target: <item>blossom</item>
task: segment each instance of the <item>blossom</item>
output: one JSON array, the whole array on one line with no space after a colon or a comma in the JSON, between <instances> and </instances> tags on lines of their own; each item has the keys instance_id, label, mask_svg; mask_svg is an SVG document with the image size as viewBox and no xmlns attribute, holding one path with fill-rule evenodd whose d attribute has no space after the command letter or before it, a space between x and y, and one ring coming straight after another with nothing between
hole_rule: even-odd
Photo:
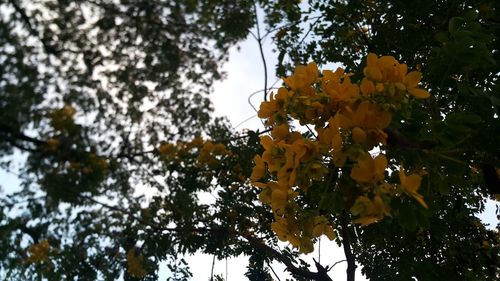
<instances>
[{"instance_id":1,"label":"blossom","mask_svg":"<svg viewBox=\"0 0 500 281\"><path fill-rule=\"evenodd\" d=\"M408 176L406 174L404 168L400 165L399 178L400 178L401 186L405 193L406 193L413 197L420 204L425 208L429 208L423 199L423 196L417 192L417 191L421 184L421 176L417 174L412 174Z\"/></svg>"},{"instance_id":2,"label":"blossom","mask_svg":"<svg viewBox=\"0 0 500 281\"><path fill-rule=\"evenodd\" d=\"M350 211L355 215L359 215L360 217L352 222L359 224L364 225L372 224L380 220L385 216L390 215L390 208L385 203L379 195L376 195L371 199L364 195L358 197Z\"/></svg>"},{"instance_id":3,"label":"blossom","mask_svg":"<svg viewBox=\"0 0 500 281\"><path fill-rule=\"evenodd\" d=\"M287 241L291 243L293 247L297 247L296 248L300 246L300 240L298 236L294 233L294 231L298 227L294 225L290 221L284 218L278 218L275 222L271 224L271 227L278 237L279 241Z\"/></svg>"},{"instance_id":4,"label":"blossom","mask_svg":"<svg viewBox=\"0 0 500 281\"><path fill-rule=\"evenodd\" d=\"M39 263L43 262L48 261L48 257L50 250L50 245L48 241L49 240L44 240L40 242L32 245L28 248L29 256L26 260L29 263Z\"/></svg>"},{"instance_id":5,"label":"blossom","mask_svg":"<svg viewBox=\"0 0 500 281\"><path fill-rule=\"evenodd\" d=\"M404 83L409 94L410 94L419 99L425 99L429 97L430 96L429 92L423 89L421 89L417 88L418 83L421 81L422 75L419 71L413 71L407 74L404 80Z\"/></svg>"},{"instance_id":6,"label":"blossom","mask_svg":"<svg viewBox=\"0 0 500 281\"><path fill-rule=\"evenodd\" d=\"M357 163L355 167L351 171L350 177L359 183L374 183L383 179L384 179L384 174L387 167L387 158L383 154L379 154L374 160L370 155L365 155L359 158Z\"/></svg>"},{"instance_id":7,"label":"blossom","mask_svg":"<svg viewBox=\"0 0 500 281\"><path fill-rule=\"evenodd\" d=\"M358 97L359 93L359 87L355 84L352 83L349 77L350 75L345 73L342 68L337 68L335 72L328 70L324 70L322 74L323 74L321 81L322 81L322 88L325 93L336 103L343 102L348 102L352 101Z\"/></svg>"},{"instance_id":8,"label":"blossom","mask_svg":"<svg viewBox=\"0 0 500 281\"><path fill-rule=\"evenodd\" d=\"M265 164L261 157L262 156L257 155L254 157L254 161L255 165L252 171L251 177L250 178L252 182L254 182L260 179L264 176L266 171Z\"/></svg>"},{"instance_id":9,"label":"blossom","mask_svg":"<svg viewBox=\"0 0 500 281\"><path fill-rule=\"evenodd\" d=\"M315 82L318 78L318 70L317 66L315 62L311 62L305 66L303 65L298 65L295 70L293 75L289 77L283 78L284 83L293 90L298 90L303 89L309 86Z\"/></svg>"}]
</instances>

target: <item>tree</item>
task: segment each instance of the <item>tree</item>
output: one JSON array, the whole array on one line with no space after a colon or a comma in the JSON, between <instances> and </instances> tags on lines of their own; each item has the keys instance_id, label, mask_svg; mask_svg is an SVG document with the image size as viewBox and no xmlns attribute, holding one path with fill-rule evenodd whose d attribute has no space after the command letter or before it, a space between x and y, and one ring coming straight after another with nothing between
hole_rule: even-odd
<instances>
[{"instance_id":1,"label":"tree","mask_svg":"<svg viewBox=\"0 0 500 281\"><path fill-rule=\"evenodd\" d=\"M306 4L295 1L165 1L122 1L115 3L96 1L26 3L12 0L2 3L0 49L2 61L0 147L4 168L9 166L8 156L19 150L28 156L23 172L23 190L2 199L0 222L0 273L11 279L116 279L123 273L126 280L156 280L159 261L167 261L176 281L190 278L190 272L179 254L200 251L220 257L250 255L247 277L251 280L271 280L268 263L277 259L299 280L332 280L328 274L329 266L316 263L313 270L301 263L300 252L310 252L317 237L323 234L343 245L348 265L348 280L353 280L357 261L369 280L434 280L438 279L491 280L500 275L500 238L497 230L488 229L473 215L483 209L485 199L498 193L498 146L498 60L499 16L496 1L437 2L371 1L310 1ZM275 32L279 63L277 69L285 84L272 98L266 93L258 115L267 121L269 130L237 134L224 120L210 118L211 106L207 96L214 80L222 78L219 68L229 47L245 37L256 22L258 4L265 12L268 34ZM303 66L312 59L320 65L333 62L344 64L346 71L319 72L314 63ZM410 69L401 75L400 85L386 77L389 70L402 62ZM216 194L215 202L205 205L196 199L201 191ZM362 109L373 113L373 125L355 121ZM133 196L140 185L157 191L151 198ZM338 88L327 90L330 80L345 86L350 96L338 96ZM309 126L302 134L288 124L291 118ZM289 242L293 247L277 250L278 239ZM367 152L377 146L382 153L373 159ZM375 191L380 185L393 191L380 195ZM282 158L275 168L268 155ZM284 178L289 189L281 190ZM390 85L395 94L387 97Z\"/></svg>"}]
</instances>

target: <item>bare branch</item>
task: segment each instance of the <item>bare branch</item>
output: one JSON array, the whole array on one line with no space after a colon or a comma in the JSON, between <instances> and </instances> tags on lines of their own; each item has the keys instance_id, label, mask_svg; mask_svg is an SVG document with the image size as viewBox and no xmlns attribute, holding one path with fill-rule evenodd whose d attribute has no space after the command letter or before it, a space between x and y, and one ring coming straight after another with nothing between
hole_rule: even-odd
<instances>
[{"instance_id":1,"label":"bare branch","mask_svg":"<svg viewBox=\"0 0 500 281\"><path fill-rule=\"evenodd\" d=\"M253 35L256 40L258 44L261 57L263 63L264 73L264 101L267 101L267 66L266 61L263 50L263 43L262 38L260 33L260 29L259 20L257 12L257 6L254 0L253 3L255 15L256 24L257 36Z\"/></svg>"}]
</instances>

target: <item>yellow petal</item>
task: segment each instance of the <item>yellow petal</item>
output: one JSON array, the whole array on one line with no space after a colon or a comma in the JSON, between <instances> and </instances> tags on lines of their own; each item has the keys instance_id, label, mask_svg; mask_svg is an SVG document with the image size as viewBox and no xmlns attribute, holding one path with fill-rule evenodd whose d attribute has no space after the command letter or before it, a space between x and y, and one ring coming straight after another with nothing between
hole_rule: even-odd
<instances>
[{"instance_id":1,"label":"yellow petal","mask_svg":"<svg viewBox=\"0 0 500 281\"><path fill-rule=\"evenodd\" d=\"M311 84L315 82L317 80L318 76L318 68L316 63L315 62L311 62L307 64L306 70L308 78L308 82Z\"/></svg>"},{"instance_id":2,"label":"yellow petal","mask_svg":"<svg viewBox=\"0 0 500 281\"><path fill-rule=\"evenodd\" d=\"M425 208L427 209L428 207L424 200L423 201L423 196L417 193L413 193L415 194L412 194L413 198L420 204Z\"/></svg>"},{"instance_id":3,"label":"yellow petal","mask_svg":"<svg viewBox=\"0 0 500 281\"><path fill-rule=\"evenodd\" d=\"M422 76L422 74L418 71L413 71L409 73L408 74L406 77L405 82L408 88L412 88L416 87L421 80Z\"/></svg>"},{"instance_id":4,"label":"yellow petal","mask_svg":"<svg viewBox=\"0 0 500 281\"><path fill-rule=\"evenodd\" d=\"M425 99L430 97L430 93L427 91L423 89L413 88L409 88L408 90L409 94L410 94L419 99Z\"/></svg>"},{"instance_id":5,"label":"yellow petal","mask_svg":"<svg viewBox=\"0 0 500 281\"><path fill-rule=\"evenodd\" d=\"M255 165L252 172L251 177L250 176L251 181L256 181L261 178L265 175L265 167L264 162L260 156L258 155L257 154L254 158Z\"/></svg>"},{"instance_id":6,"label":"yellow petal","mask_svg":"<svg viewBox=\"0 0 500 281\"><path fill-rule=\"evenodd\" d=\"M286 137L289 133L289 127L287 123L277 126L274 127L271 133L274 139L279 140L285 139Z\"/></svg>"},{"instance_id":7,"label":"yellow petal","mask_svg":"<svg viewBox=\"0 0 500 281\"><path fill-rule=\"evenodd\" d=\"M380 154L374 159L375 169L375 174L379 175L383 175L385 172L385 170L387 167L388 162L386 157L382 154Z\"/></svg>"},{"instance_id":8,"label":"yellow petal","mask_svg":"<svg viewBox=\"0 0 500 281\"><path fill-rule=\"evenodd\" d=\"M271 189L267 187L260 192L258 197L261 202L266 204L270 204L272 202L271 198L272 194L272 190Z\"/></svg>"},{"instance_id":9,"label":"yellow petal","mask_svg":"<svg viewBox=\"0 0 500 281\"><path fill-rule=\"evenodd\" d=\"M399 65L396 59L392 56L383 56L378 60L378 65L379 63L380 67L389 69Z\"/></svg>"},{"instance_id":10,"label":"yellow petal","mask_svg":"<svg viewBox=\"0 0 500 281\"><path fill-rule=\"evenodd\" d=\"M307 239L302 239L300 243L300 251L305 254L307 254L313 252L314 248L313 244L311 240L306 238Z\"/></svg>"},{"instance_id":11,"label":"yellow petal","mask_svg":"<svg viewBox=\"0 0 500 281\"><path fill-rule=\"evenodd\" d=\"M377 81L381 81L383 78L383 77L382 73L378 67L374 66L368 66L364 68L363 72L365 76L366 77L371 80Z\"/></svg>"},{"instance_id":12,"label":"yellow petal","mask_svg":"<svg viewBox=\"0 0 500 281\"><path fill-rule=\"evenodd\" d=\"M353 179L357 182L359 182L363 183L370 182L372 179L372 175L369 171L358 166L359 167L354 167L351 171L350 175L352 179Z\"/></svg>"},{"instance_id":13,"label":"yellow petal","mask_svg":"<svg viewBox=\"0 0 500 281\"><path fill-rule=\"evenodd\" d=\"M358 161L357 165L352 168L350 176L356 181L362 183L367 183L372 181L374 173L374 162L372 158L368 155L369 156L362 156Z\"/></svg>"},{"instance_id":14,"label":"yellow petal","mask_svg":"<svg viewBox=\"0 0 500 281\"><path fill-rule=\"evenodd\" d=\"M372 81L368 80L366 77L362 79L361 86L361 91L364 96L368 95L375 91L375 87Z\"/></svg>"},{"instance_id":15,"label":"yellow petal","mask_svg":"<svg viewBox=\"0 0 500 281\"><path fill-rule=\"evenodd\" d=\"M369 53L367 57L367 66L375 66L377 65L378 57L377 55L373 53Z\"/></svg>"},{"instance_id":16,"label":"yellow petal","mask_svg":"<svg viewBox=\"0 0 500 281\"><path fill-rule=\"evenodd\" d=\"M353 140L357 143L364 143L366 140L366 136L367 136L363 129L362 129L358 127L354 127L352 131L352 136Z\"/></svg>"},{"instance_id":17,"label":"yellow petal","mask_svg":"<svg viewBox=\"0 0 500 281\"><path fill-rule=\"evenodd\" d=\"M264 189L265 188L268 186L267 183L257 182L252 182L252 186L253 185L256 187Z\"/></svg>"},{"instance_id":18,"label":"yellow petal","mask_svg":"<svg viewBox=\"0 0 500 281\"><path fill-rule=\"evenodd\" d=\"M420 176L416 174L412 174L412 175L406 177L405 181L403 182L402 183L406 191L411 192L416 192L420 186L421 182L421 178Z\"/></svg>"},{"instance_id":19,"label":"yellow petal","mask_svg":"<svg viewBox=\"0 0 500 281\"><path fill-rule=\"evenodd\" d=\"M271 137L267 136L262 136L260 140L261 145L263 146L265 150L271 150L273 146L274 143Z\"/></svg>"},{"instance_id":20,"label":"yellow petal","mask_svg":"<svg viewBox=\"0 0 500 281\"><path fill-rule=\"evenodd\" d=\"M332 226L326 226L324 230L324 234L330 239L328 240L334 240L336 237L336 235L334 231Z\"/></svg>"},{"instance_id":21,"label":"yellow petal","mask_svg":"<svg viewBox=\"0 0 500 281\"><path fill-rule=\"evenodd\" d=\"M354 220L353 223L364 225L368 225L377 222L381 218L377 216L364 216Z\"/></svg>"},{"instance_id":22,"label":"yellow petal","mask_svg":"<svg viewBox=\"0 0 500 281\"><path fill-rule=\"evenodd\" d=\"M404 80L404 78L405 78L407 74L408 68L406 64L401 64L399 66L399 70L400 74Z\"/></svg>"}]
</instances>

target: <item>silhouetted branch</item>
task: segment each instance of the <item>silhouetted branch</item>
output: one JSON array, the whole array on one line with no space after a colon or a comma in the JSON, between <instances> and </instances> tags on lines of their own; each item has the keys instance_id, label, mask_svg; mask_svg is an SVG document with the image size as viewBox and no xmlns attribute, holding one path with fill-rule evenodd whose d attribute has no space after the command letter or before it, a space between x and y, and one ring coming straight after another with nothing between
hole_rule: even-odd
<instances>
[{"instance_id":1,"label":"silhouetted branch","mask_svg":"<svg viewBox=\"0 0 500 281\"><path fill-rule=\"evenodd\" d=\"M346 271L347 275L347 281L355 281L355 272L356 268L355 257L353 253L352 253L350 237L348 226L347 215L345 211L342 216L340 218L341 225L342 243L348 266Z\"/></svg>"},{"instance_id":2,"label":"silhouetted branch","mask_svg":"<svg viewBox=\"0 0 500 281\"><path fill-rule=\"evenodd\" d=\"M273 258L279 261L285 265L288 271L294 275L303 277L308 278L312 280L323 281L334 281L327 275L327 271L321 266L318 268L318 272L312 272L306 269L296 267L289 258L284 255L276 250L268 246L261 240L250 235L244 235L243 237L256 249L264 253L268 256ZM315 265L318 267L318 264Z\"/></svg>"},{"instance_id":3,"label":"silhouetted branch","mask_svg":"<svg viewBox=\"0 0 500 281\"><path fill-rule=\"evenodd\" d=\"M15 11L19 14L24 23L28 29L31 35L37 38L41 43L46 53L58 56L58 52L57 51L54 47L49 45L36 29L33 26L30 21L29 17L24 10L19 4L16 0L9 0L9 3L13 6Z\"/></svg>"}]
</instances>

